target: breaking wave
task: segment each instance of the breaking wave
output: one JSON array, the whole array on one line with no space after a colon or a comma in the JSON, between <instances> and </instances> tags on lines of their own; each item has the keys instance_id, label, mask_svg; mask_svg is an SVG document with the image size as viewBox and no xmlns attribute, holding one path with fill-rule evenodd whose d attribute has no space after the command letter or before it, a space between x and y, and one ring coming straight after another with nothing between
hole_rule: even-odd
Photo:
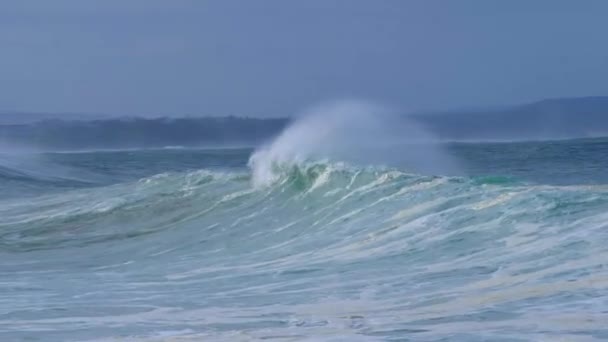
<instances>
[{"instance_id":1,"label":"breaking wave","mask_svg":"<svg viewBox=\"0 0 608 342\"><path fill-rule=\"evenodd\" d=\"M272 143L253 152L249 159L250 169L231 166L245 164L249 153L205 151L209 165L224 164L228 168L167 172L109 184L101 183L23 198L10 196L0 200L0 275L6 275L0 283L0 339L20 340L43 335L47 341L124 338L154 340L169 338L210 341L275 339L282 340L466 340L536 340L588 336L606 339L605 296L608 290L608 273L604 264L608 257L608 187L601 185L539 185L499 176L471 177L447 175L459 169L423 130L411 125L392 134L393 125L378 120L374 110L340 106L298 120ZM157 156L140 151L123 154L84 154L75 164L118 167L132 161L131 170L148 169ZM0 177L28 182L48 177L3 163ZM385 166L372 161L385 152L394 156ZM186 151L182 157L188 170L195 151ZM81 175L63 170L51 175ZM380 130L384 139L371 140ZM314 131L318 140L306 139ZM344 111L354 115L345 121ZM394 146L404 153L395 156Z\"/></svg>"}]
</instances>

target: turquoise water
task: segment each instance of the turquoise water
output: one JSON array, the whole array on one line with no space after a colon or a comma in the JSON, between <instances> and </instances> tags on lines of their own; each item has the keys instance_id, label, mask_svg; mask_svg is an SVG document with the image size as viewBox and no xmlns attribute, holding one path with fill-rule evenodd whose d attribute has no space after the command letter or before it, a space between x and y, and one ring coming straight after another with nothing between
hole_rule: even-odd
<instances>
[{"instance_id":1,"label":"turquoise water","mask_svg":"<svg viewBox=\"0 0 608 342\"><path fill-rule=\"evenodd\" d=\"M608 140L597 139L554 142L451 144L444 151L460 165L456 173L416 173L406 168L347 164L334 159L271 165L272 179L257 185L249 161L252 149L183 149L2 154L0 161L0 341L256 341L503 341L608 340Z\"/></svg>"}]
</instances>

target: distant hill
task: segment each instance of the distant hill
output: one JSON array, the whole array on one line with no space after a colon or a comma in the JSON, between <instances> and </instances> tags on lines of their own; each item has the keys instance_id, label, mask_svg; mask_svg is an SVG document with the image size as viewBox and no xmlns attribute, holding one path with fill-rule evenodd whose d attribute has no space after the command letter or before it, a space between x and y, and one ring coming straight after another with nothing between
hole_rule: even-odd
<instances>
[{"instance_id":1,"label":"distant hill","mask_svg":"<svg viewBox=\"0 0 608 342\"><path fill-rule=\"evenodd\" d=\"M235 117L177 118L111 118L97 119L93 116L77 115L29 114L19 120L10 121L8 116L0 121L0 146L21 146L54 149L140 148L174 146L196 146L257 145L279 134L289 122L287 118L271 119L241 118ZM441 139L457 141L470 140L538 140L608 136L608 97L587 97L581 98L546 100L530 104L499 109L457 111L438 113L429 113L413 115L415 119Z\"/></svg>"},{"instance_id":2,"label":"distant hill","mask_svg":"<svg viewBox=\"0 0 608 342\"><path fill-rule=\"evenodd\" d=\"M250 146L257 145L281 132L287 123L287 119L263 119L226 117L224 118L183 118L171 119L167 118L149 119L140 118L95 120L89 121L44 120L32 123L5 125L0 125L0 146L14 146L42 148L56 150L142 148L153 148L173 146L193 147L198 146L226 146L243 145Z\"/></svg>"},{"instance_id":3,"label":"distant hill","mask_svg":"<svg viewBox=\"0 0 608 342\"><path fill-rule=\"evenodd\" d=\"M583 98L555 99L546 100L524 105L492 110L466 111L458 111L420 115L415 115L416 119L422 123L441 138L452 140L494 140L507 139L511 140L532 139L554 139L604 136L608 135L608 97L585 97Z\"/></svg>"}]
</instances>

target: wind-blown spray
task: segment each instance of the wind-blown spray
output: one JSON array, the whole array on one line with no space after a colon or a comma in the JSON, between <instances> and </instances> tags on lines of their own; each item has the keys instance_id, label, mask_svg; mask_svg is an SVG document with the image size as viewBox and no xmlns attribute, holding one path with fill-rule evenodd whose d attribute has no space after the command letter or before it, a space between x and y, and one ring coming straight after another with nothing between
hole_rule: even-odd
<instances>
[{"instance_id":1,"label":"wind-blown spray","mask_svg":"<svg viewBox=\"0 0 608 342\"><path fill-rule=\"evenodd\" d=\"M253 172L253 181L256 186L272 183L276 178L277 170L286 166L327 159L363 165L380 165L399 167L412 172L439 174L452 174L457 173L456 163L443 149L436 138L413 120L381 106L367 102L355 101L342 101L316 107L300 116L271 143L257 150L250 159L249 164Z\"/></svg>"}]
</instances>

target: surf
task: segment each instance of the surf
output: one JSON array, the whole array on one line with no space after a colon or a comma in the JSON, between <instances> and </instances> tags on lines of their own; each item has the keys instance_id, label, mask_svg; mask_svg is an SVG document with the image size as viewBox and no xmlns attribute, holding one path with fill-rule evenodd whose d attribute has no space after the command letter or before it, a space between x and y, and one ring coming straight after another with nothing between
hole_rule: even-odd
<instances>
[{"instance_id":1,"label":"surf","mask_svg":"<svg viewBox=\"0 0 608 342\"><path fill-rule=\"evenodd\" d=\"M398 167L414 172L423 173L452 174L458 173L456 161L443 150L442 146L434 136L413 120L404 115L374 103L350 100L329 103L317 106L303 112L273 141L257 149L250 159L249 165L252 170L254 185L262 185L270 183L275 179L274 171L278 168L316 160L337 161L358 165L380 165Z\"/></svg>"},{"instance_id":2,"label":"surf","mask_svg":"<svg viewBox=\"0 0 608 342\"><path fill-rule=\"evenodd\" d=\"M473 325L489 339L503 338L502 326L525 336L571 334L571 328L555 322L580 314L581 305L588 320L582 332L603 336L601 295L608 288L603 267L606 245L608 190L605 185L576 183L563 186L500 176L457 176L412 171L409 167L366 164L345 158L360 152L346 139L335 135L343 126L341 116L336 125L327 126L326 119L302 119L304 132L317 131L316 121L329 128L327 138L308 142L313 146L304 148L296 128L288 128L283 135L258 150L198 151L194 159L206 161L203 165L192 163L194 151L136 151L50 155L54 162L76 170L98 159L106 162L92 172L121 176L113 182L69 187L27 197L11 196L0 200L0 275L9 280L0 283L2 337L19 340L43 331L56 340L116 337L118 333L137 339L173 338L214 340L286 338L344 336L366 340L399 338L430 339L469 337ZM181 167L148 175L151 160ZM506 157L509 145L502 154L485 145L479 148L485 166L489 155ZM346 154L324 149L335 138ZM260 165L269 165L270 178L256 176ZM540 314L544 318L535 326L528 325L531 318ZM354 139L365 134L366 120L361 131L352 129ZM25 296L36 296L36 303L20 300ZM439 161L447 151L439 148ZM399 147L416 145L411 141Z\"/></svg>"}]
</instances>

